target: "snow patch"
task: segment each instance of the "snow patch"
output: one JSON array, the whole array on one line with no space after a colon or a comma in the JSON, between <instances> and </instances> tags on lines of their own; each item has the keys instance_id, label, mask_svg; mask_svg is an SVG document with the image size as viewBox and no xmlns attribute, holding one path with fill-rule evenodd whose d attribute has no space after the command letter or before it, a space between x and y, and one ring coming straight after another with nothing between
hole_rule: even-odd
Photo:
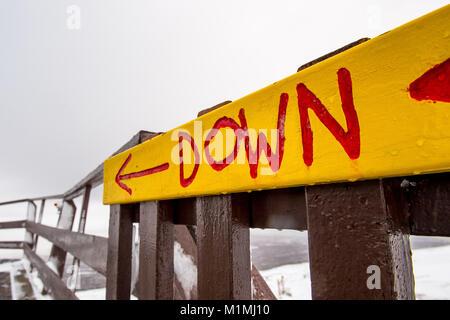
<instances>
[{"instance_id":1,"label":"snow patch","mask_svg":"<svg viewBox=\"0 0 450 320\"><path fill-rule=\"evenodd\" d=\"M415 291L417 300L450 300L450 245L437 247L417 249L413 251L412 259L413 261L413 269L415 280ZM281 300L311 300L311 284L309 267L309 263L301 263L282 266L260 272L277 298Z\"/></svg>"},{"instance_id":2,"label":"snow patch","mask_svg":"<svg viewBox=\"0 0 450 320\"><path fill-rule=\"evenodd\" d=\"M197 282L197 267L194 263L192 256L185 253L183 249L179 243L175 241L174 246L174 270L178 280L179 280L184 291L186 299L190 299L192 289L196 286Z\"/></svg>"}]
</instances>

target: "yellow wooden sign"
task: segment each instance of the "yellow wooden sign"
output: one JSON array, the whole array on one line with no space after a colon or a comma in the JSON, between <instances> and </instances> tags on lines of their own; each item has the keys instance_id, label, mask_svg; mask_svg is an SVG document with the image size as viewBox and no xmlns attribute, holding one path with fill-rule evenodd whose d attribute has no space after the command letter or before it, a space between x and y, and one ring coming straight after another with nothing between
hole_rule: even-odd
<instances>
[{"instance_id":1,"label":"yellow wooden sign","mask_svg":"<svg viewBox=\"0 0 450 320\"><path fill-rule=\"evenodd\" d=\"M450 171L450 5L429 14L308 68L207 114L105 161L104 166L104 204L124 203L256 190L375 178Z\"/></svg>"}]
</instances>

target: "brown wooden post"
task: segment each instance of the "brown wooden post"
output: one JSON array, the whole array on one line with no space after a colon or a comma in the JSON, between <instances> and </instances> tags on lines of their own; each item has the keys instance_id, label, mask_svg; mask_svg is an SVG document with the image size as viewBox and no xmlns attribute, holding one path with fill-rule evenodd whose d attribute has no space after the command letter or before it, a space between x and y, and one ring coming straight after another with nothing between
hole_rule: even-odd
<instances>
[{"instance_id":1,"label":"brown wooden post","mask_svg":"<svg viewBox=\"0 0 450 320\"><path fill-rule=\"evenodd\" d=\"M62 209L56 227L60 229L68 230L72 230L76 210L76 206L72 200L64 200ZM55 245L53 245L51 251L49 258L49 263L52 267L55 272L61 277L63 276L64 269L67 252Z\"/></svg>"},{"instance_id":2,"label":"brown wooden post","mask_svg":"<svg viewBox=\"0 0 450 320\"><path fill-rule=\"evenodd\" d=\"M133 229L133 222L135 221L136 205L130 204L124 205L110 205L110 212L107 264L106 300L129 300L131 292L131 277Z\"/></svg>"},{"instance_id":3,"label":"brown wooden post","mask_svg":"<svg viewBox=\"0 0 450 320\"><path fill-rule=\"evenodd\" d=\"M140 237L139 260L139 299L144 300L169 300L173 299L173 285L174 267L173 263L174 249L174 235L173 216L174 206L173 201L153 201L140 203L139 233Z\"/></svg>"},{"instance_id":4,"label":"brown wooden post","mask_svg":"<svg viewBox=\"0 0 450 320\"><path fill-rule=\"evenodd\" d=\"M42 199L41 202L39 213L36 221L39 225L40 224L42 223L44 207L45 207L45 199ZM39 236L36 234L34 234L34 241L33 250L36 251L38 239Z\"/></svg>"},{"instance_id":5,"label":"brown wooden post","mask_svg":"<svg viewBox=\"0 0 450 320\"><path fill-rule=\"evenodd\" d=\"M196 206L197 214L198 273L198 299L251 299L251 277L249 231L249 219L250 215L248 194L231 194L197 198Z\"/></svg>"},{"instance_id":6,"label":"brown wooden post","mask_svg":"<svg viewBox=\"0 0 450 320\"><path fill-rule=\"evenodd\" d=\"M78 230L79 233L85 233L85 228L89 203L91 188L90 184L85 186L83 194L82 204L79 221ZM79 277L80 261L78 258L74 257L72 263L72 272L70 277L68 281L68 285L71 290L75 292Z\"/></svg>"},{"instance_id":7,"label":"brown wooden post","mask_svg":"<svg viewBox=\"0 0 450 320\"><path fill-rule=\"evenodd\" d=\"M313 186L306 188L310 263L312 294L312 299L414 299L414 280L412 270L411 255L407 226L403 225L406 209L394 201L400 201L392 196L393 189L379 180L371 181Z\"/></svg>"},{"instance_id":8,"label":"brown wooden post","mask_svg":"<svg viewBox=\"0 0 450 320\"><path fill-rule=\"evenodd\" d=\"M36 216L36 206L34 202L32 201L28 201L27 212L27 221L35 222ZM29 245L30 248L34 248L33 247L34 240L32 232L26 231L24 239L24 242Z\"/></svg>"}]
</instances>

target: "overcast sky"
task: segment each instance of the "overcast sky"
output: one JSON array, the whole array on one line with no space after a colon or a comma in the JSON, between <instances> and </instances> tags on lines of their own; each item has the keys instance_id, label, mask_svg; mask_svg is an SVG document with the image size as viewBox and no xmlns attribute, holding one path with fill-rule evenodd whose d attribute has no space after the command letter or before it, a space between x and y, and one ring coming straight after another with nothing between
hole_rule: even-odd
<instances>
[{"instance_id":1,"label":"overcast sky","mask_svg":"<svg viewBox=\"0 0 450 320\"><path fill-rule=\"evenodd\" d=\"M442 0L376 1L210 1L123 1L1 0L0 5L0 134L1 147L0 168L0 201L65 192L99 164L139 130L166 131L193 119L198 111L229 99L234 100L290 75L301 65L362 37L373 37L447 4ZM74 29L74 11L67 10L72 4L80 10L80 29Z\"/></svg>"}]
</instances>

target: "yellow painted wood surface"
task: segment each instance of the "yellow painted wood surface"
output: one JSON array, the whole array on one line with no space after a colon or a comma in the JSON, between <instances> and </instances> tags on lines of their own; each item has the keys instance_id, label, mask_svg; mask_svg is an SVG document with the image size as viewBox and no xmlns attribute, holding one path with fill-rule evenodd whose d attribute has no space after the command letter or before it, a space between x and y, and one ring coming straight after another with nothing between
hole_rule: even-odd
<instances>
[{"instance_id":1,"label":"yellow painted wood surface","mask_svg":"<svg viewBox=\"0 0 450 320\"><path fill-rule=\"evenodd\" d=\"M450 9L449 5L317 64L196 119L197 125L201 124L201 134L194 135L194 120L105 161L104 166L104 204L122 203L236 192L335 182L450 171L450 103L442 101L418 100L412 98L408 89L411 83L435 66L450 58ZM243 142L239 150L238 157L242 163L234 163L219 171L214 170L203 157L194 180L187 186L180 185L180 165L171 159L178 160L179 132L187 132L195 138L195 144L204 156L204 136L217 120L225 116L232 119L240 126L239 113L243 107L248 127L258 130L266 129L270 147L275 148L271 140L271 129L277 129L278 110L281 93L286 93L289 97L286 111L284 155L279 170L275 172L265 163L258 164L257 178L251 177ZM360 155L352 160L342 146L310 108L309 117L313 134L313 161L309 166L304 162L297 91L296 86L302 82L323 104L328 111L347 132L346 119L343 111L336 73L342 68L348 70L351 76L353 100L360 130ZM141 171L167 163L168 168L156 173L120 180L130 191L119 186L117 179L119 170L131 153L131 158L118 176ZM184 165L184 177L190 176L195 164ZM183 142L184 156L190 148L189 143ZM227 145L228 152L232 149L234 138ZM254 150L256 141L254 136L251 140ZM263 153L260 162L267 162Z\"/></svg>"}]
</instances>

